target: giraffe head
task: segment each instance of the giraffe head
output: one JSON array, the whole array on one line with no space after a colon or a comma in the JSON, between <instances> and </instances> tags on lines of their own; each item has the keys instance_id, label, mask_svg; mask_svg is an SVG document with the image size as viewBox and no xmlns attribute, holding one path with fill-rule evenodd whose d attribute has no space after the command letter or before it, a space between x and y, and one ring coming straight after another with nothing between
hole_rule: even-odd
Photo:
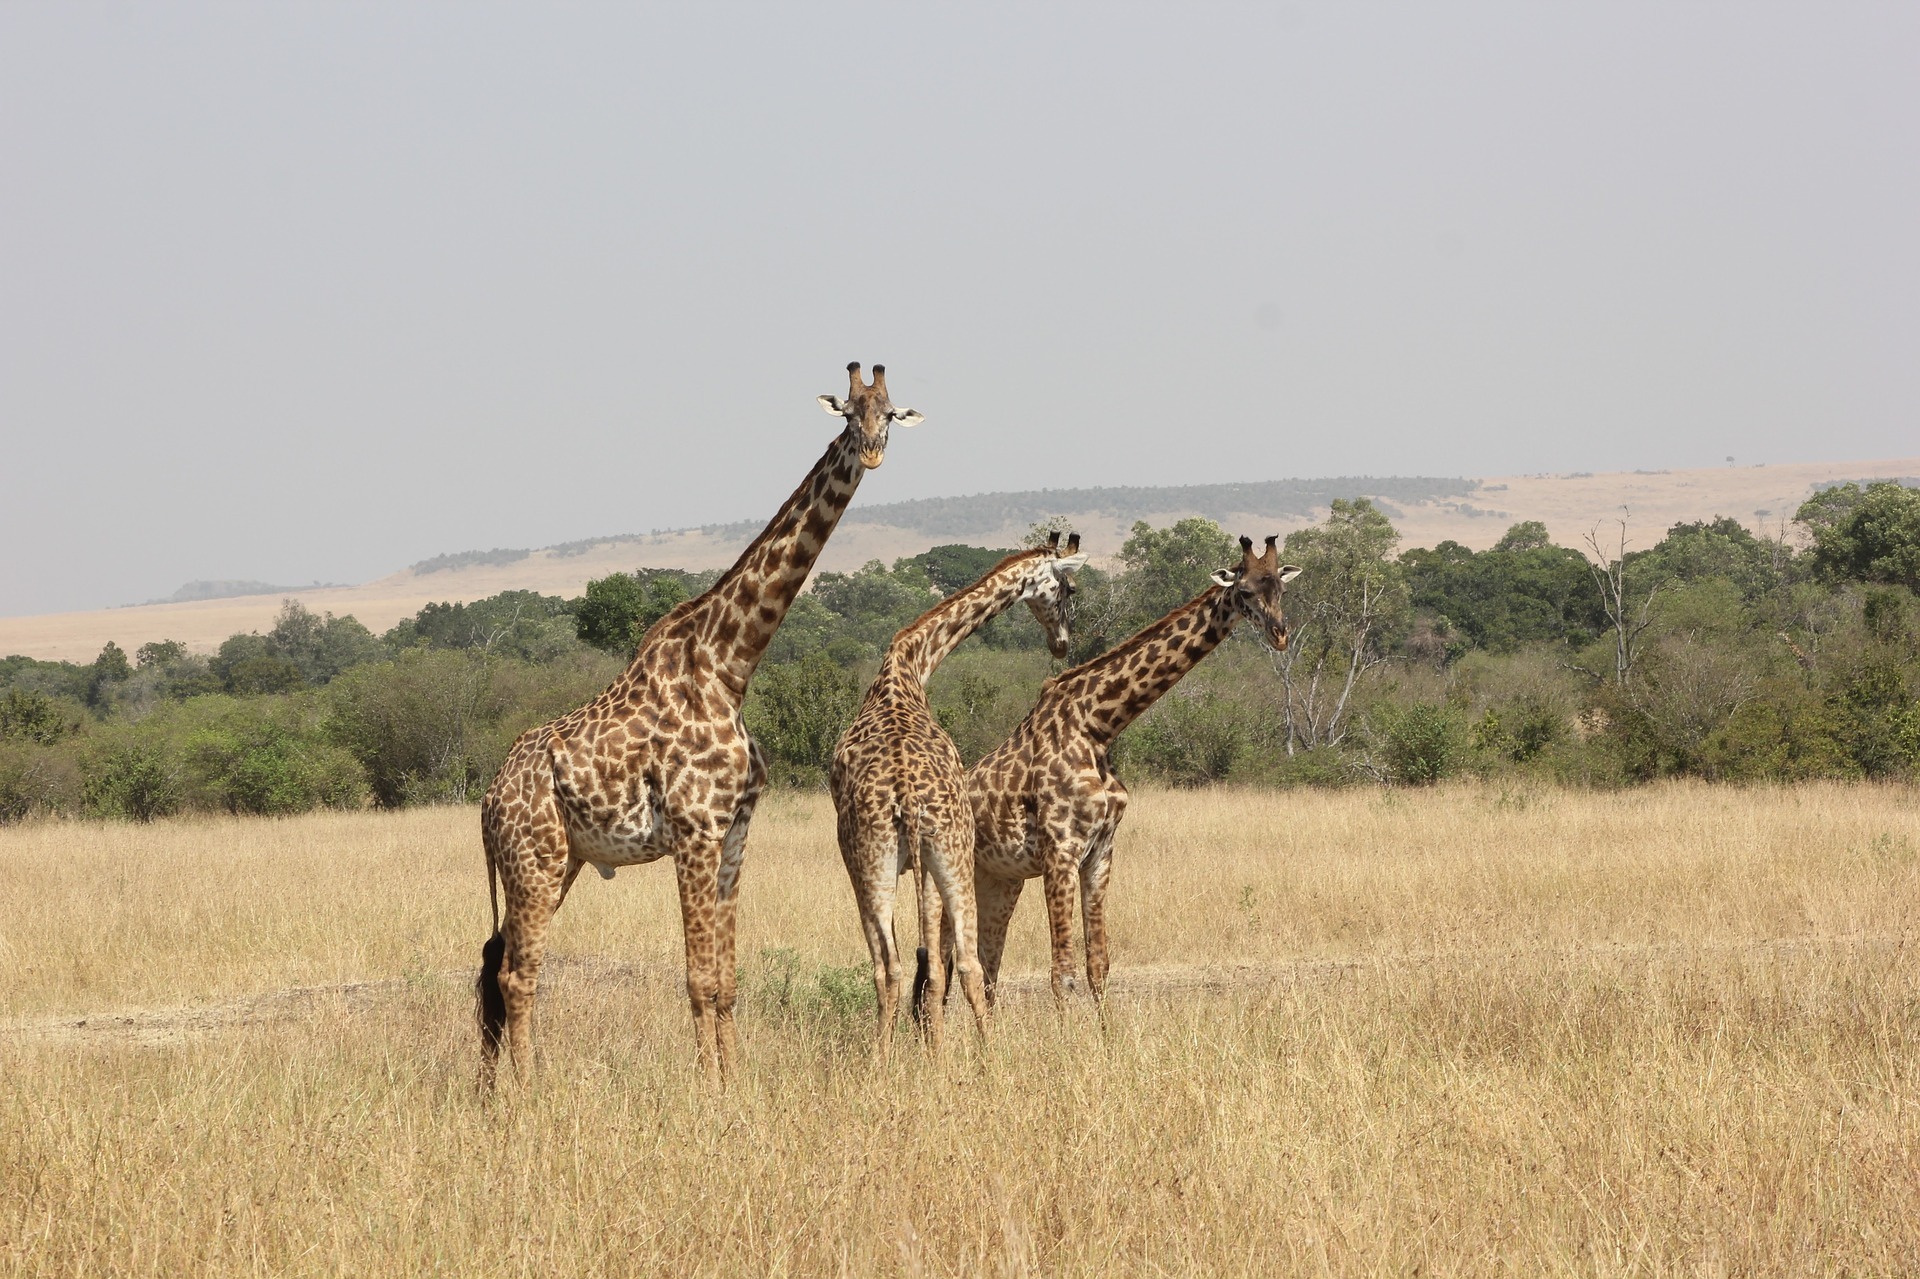
<instances>
[{"instance_id":1,"label":"giraffe head","mask_svg":"<svg viewBox=\"0 0 1920 1279\"><path fill-rule=\"evenodd\" d=\"M1064 552L1060 546L1060 534L1057 530L1050 533L1045 555L1034 560L1023 583L1020 598L1025 601L1043 630L1050 651L1055 658L1065 658L1070 642L1070 600L1076 589L1072 575L1085 565L1088 557L1078 551L1080 538L1078 533L1070 534Z\"/></svg>"},{"instance_id":2,"label":"giraffe head","mask_svg":"<svg viewBox=\"0 0 1920 1279\"><path fill-rule=\"evenodd\" d=\"M1237 568L1219 570L1212 575L1212 582L1224 590L1230 607L1235 615L1246 619L1257 627L1261 642L1274 652L1285 651L1288 641L1288 631L1283 608L1284 585L1300 574L1300 567L1279 562L1276 536L1266 537L1264 552L1256 556L1251 538L1241 536L1240 542L1243 553L1241 564Z\"/></svg>"},{"instance_id":3,"label":"giraffe head","mask_svg":"<svg viewBox=\"0 0 1920 1279\"><path fill-rule=\"evenodd\" d=\"M890 426L895 422L910 427L924 420L923 415L910 409L897 409L891 404L885 382L885 366L876 364L873 369L873 380L871 386L863 384L860 363L854 362L847 365L850 381L849 397L844 401L830 393L816 397L827 413L844 418L850 429L858 433L861 462L866 469L877 468L883 460Z\"/></svg>"}]
</instances>

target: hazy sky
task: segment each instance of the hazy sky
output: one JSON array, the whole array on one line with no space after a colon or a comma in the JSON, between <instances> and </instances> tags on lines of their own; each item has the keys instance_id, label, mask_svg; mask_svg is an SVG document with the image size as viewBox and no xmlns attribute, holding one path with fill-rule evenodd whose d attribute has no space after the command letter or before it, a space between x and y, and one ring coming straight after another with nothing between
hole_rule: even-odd
<instances>
[{"instance_id":1,"label":"hazy sky","mask_svg":"<svg viewBox=\"0 0 1920 1279\"><path fill-rule=\"evenodd\" d=\"M0 614L89 607L165 595L187 578L359 581L441 552L770 515L836 430L812 397L844 390L846 361L886 362L895 401L927 414L862 486L865 503L1006 488L1247 480L1326 474L1477 474L1884 457L1920 451L1920 7L1818 4L1182 6L594 7L429 5L44 5L0 7Z\"/></svg>"}]
</instances>

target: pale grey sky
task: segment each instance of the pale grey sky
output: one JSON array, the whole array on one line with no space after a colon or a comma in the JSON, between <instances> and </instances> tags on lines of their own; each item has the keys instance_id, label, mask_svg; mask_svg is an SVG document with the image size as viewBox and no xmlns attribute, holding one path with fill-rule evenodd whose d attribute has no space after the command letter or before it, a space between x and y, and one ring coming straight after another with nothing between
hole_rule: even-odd
<instances>
[{"instance_id":1,"label":"pale grey sky","mask_svg":"<svg viewBox=\"0 0 1920 1279\"><path fill-rule=\"evenodd\" d=\"M1902 5L1602 3L1209 7L993 6L6 5L0 22L0 614L143 601L194 577L358 581L440 552L769 515L834 431L811 397L844 390L845 361L886 362L896 400L926 413L861 489L867 503L1004 488L1246 480L1329 474L1477 474L1876 457L1920 452L1920 9Z\"/></svg>"}]
</instances>

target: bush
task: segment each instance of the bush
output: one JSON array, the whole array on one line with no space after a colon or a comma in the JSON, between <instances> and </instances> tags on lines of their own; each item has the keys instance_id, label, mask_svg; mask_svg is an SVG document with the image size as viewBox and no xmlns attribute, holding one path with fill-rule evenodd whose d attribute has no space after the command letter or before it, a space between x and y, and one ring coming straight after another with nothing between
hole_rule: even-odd
<instances>
[{"instance_id":1,"label":"bush","mask_svg":"<svg viewBox=\"0 0 1920 1279\"><path fill-rule=\"evenodd\" d=\"M823 653L815 653L798 662L762 667L753 683L744 713L750 730L770 759L777 783L813 787L823 784L836 743L857 712L861 693L860 682Z\"/></svg>"},{"instance_id":2,"label":"bush","mask_svg":"<svg viewBox=\"0 0 1920 1279\"><path fill-rule=\"evenodd\" d=\"M11 688L0 694L0 739L9 739L41 745L52 745L78 732L84 713L82 708L31 690Z\"/></svg>"},{"instance_id":3,"label":"bush","mask_svg":"<svg viewBox=\"0 0 1920 1279\"><path fill-rule=\"evenodd\" d=\"M506 743L499 740L498 725L511 708L502 696L496 676L502 664L480 652L416 649L402 653L397 660L357 668L334 681L327 691L332 738L362 764L375 800L385 808L425 802L464 802L477 797L505 755Z\"/></svg>"},{"instance_id":4,"label":"bush","mask_svg":"<svg viewBox=\"0 0 1920 1279\"><path fill-rule=\"evenodd\" d=\"M189 799L193 807L237 813L281 816L318 808L356 808L368 801L366 774L352 755L328 739L306 699L279 704L210 698L172 717L193 793Z\"/></svg>"},{"instance_id":5,"label":"bush","mask_svg":"<svg viewBox=\"0 0 1920 1279\"><path fill-rule=\"evenodd\" d=\"M50 747L29 742L0 740L0 824L16 822L35 815L78 809L81 798L81 772L72 744Z\"/></svg>"},{"instance_id":6,"label":"bush","mask_svg":"<svg viewBox=\"0 0 1920 1279\"><path fill-rule=\"evenodd\" d=\"M165 743L150 735L123 734L97 744L87 760L84 794L87 807L94 815L145 822L175 813L181 808L185 791L179 763Z\"/></svg>"},{"instance_id":7,"label":"bush","mask_svg":"<svg viewBox=\"0 0 1920 1279\"><path fill-rule=\"evenodd\" d=\"M1242 757L1262 736L1264 713L1244 699L1221 696L1214 688L1199 683L1184 683L1171 690L1119 738L1115 751L1117 767L1138 769L1157 780L1179 786L1193 786L1226 780Z\"/></svg>"},{"instance_id":8,"label":"bush","mask_svg":"<svg viewBox=\"0 0 1920 1279\"><path fill-rule=\"evenodd\" d=\"M1464 759L1467 735L1458 710L1423 700L1404 706L1383 705L1375 708L1368 720L1368 734L1373 766L1385 781L1410 785L1430 785L1456 772Z\"/></svg>"}]
</instances>

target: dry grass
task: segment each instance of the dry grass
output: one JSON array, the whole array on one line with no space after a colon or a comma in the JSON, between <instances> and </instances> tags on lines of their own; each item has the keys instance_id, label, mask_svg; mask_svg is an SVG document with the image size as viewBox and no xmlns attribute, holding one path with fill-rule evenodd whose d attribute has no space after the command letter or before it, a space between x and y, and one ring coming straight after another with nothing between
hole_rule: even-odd
<instances>
[{"instance_id":1,"label":"dry grass","mask_svg":"<svg viewBox=\"0 0 1920 1279\"><path fill-rule=\"evenodd\" d=\"M1911 790L1829 787L1766 791L1674 787L1613 796L1465 788L1422 794L1141 793L1122 832L1110 905L1117 983L1104 1023L1083 1005L1058 1018L1039 992L1045 953L1035 900L1027 903L1010 952L1012 988L992 1043L976 1050L959 1024L944 1062L909 1046L884 1068L871 1061L858 927L820 798L770 800L756 825L743 918L745 1079L718 1096L693 1079L671 878L659 867L583 884L560 921L540 1021L547 1056L533 1091L477 1102L468 985L487 911L474 814L457 810L128 827L49 825L0 832L0 1071L0 1269L10 1273L1260 1273L1899 1274L1920 1271L1919 800Z\"/></svg>"}]
</instances>

